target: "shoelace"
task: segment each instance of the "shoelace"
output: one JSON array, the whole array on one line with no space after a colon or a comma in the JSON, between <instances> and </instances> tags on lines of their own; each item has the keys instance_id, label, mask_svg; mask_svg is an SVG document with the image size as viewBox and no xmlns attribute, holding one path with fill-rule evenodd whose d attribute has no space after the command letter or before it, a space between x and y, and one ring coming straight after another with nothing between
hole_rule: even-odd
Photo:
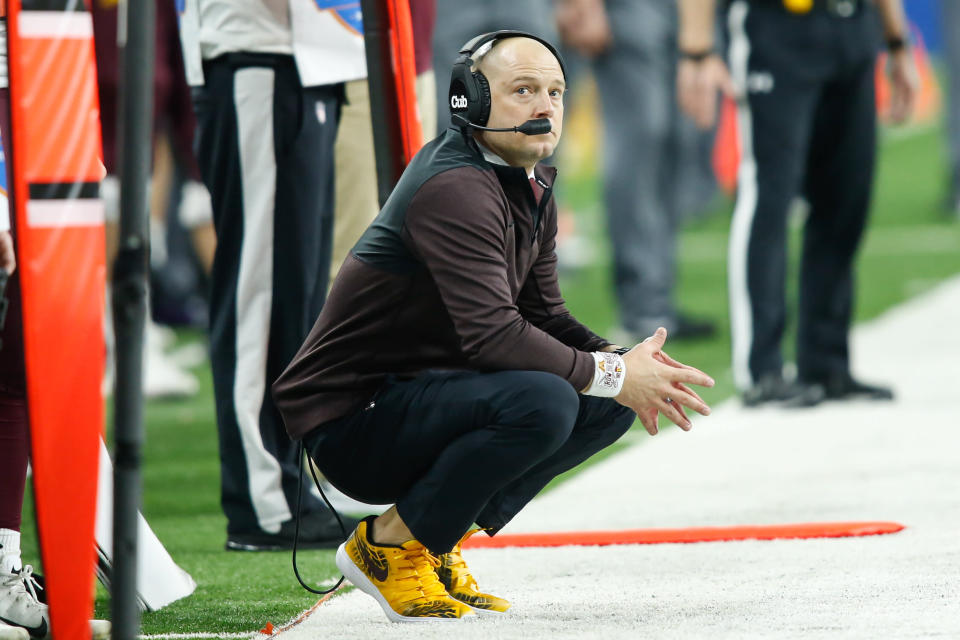
<instances>
[{"instance_id":1,"label":"shoelace","mask_svg":"<svg viewBox=\"0 0 960 640\"><path fill-rule=\"evenodd\" d=\"M33 576L33 567L26 564L20 571L13 571L0 577L0 584L9 589L13 597L13 601L26 610L31 610L37 615L47 617L46 605L40 602L37 596L37 589L43 589Z\"/></svg>"},{"instance_id":2,"label":"shoelace","mask_svg":"<svg viewBox=\"0 0 960 640\"><path fill-rule=\"evenodd\" d=\"M466 587L470 589L476 590L477 584L462 556L462 545L467 539L483 530L481 528L469 530L449 553L445 554L444 563L451 573L453 586Z\"/></svg>"},{"instance_id":3,"label":"shoelace","mask_svg":"<svg viewBox=\"0 0 960 640\"><path fill-rule=\"evenodd\" d=\"M36 591L37 589L42 590L44 589L33 576L33 567L30 565L24 565L18 575L27 590L33 599L39 603L39 598Z\"/></svg>"},{"instance_id":4,"label":"shoelace","mask_svg":"<svg viewBox=\"0 0 960 640\"><path fill-rule=\"evenodd\" d=\"M420 545L409 549L399 549L395 552L394 559L399 561L396 567L412 569L410 574L397 579L397 581L416 581L405 587L411 597L404 600L404 604L420 601L426 601L448 596L446 590L440 582L435 570L441 564L439 559Z\"/></svg>"},{"instance_id":5,"label":"shoelace","mask_svg":"<svg viewBox=\"0 0 960 640\"><path fill-rule=\"evenodd\" d=\"M461 548L459 544L445 556L444 563L451 573L453 586L476 589L477 584L460 552Z\"/></svg>"}]
</instances>

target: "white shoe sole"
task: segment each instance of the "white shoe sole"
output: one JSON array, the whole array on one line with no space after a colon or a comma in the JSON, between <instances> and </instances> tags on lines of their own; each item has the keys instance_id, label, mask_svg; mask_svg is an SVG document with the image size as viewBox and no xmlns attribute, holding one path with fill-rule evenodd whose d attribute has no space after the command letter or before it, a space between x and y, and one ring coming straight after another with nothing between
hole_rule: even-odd
<instances>
[{"instance_id":1,"label":"white shoe sole","mask_svg":"<svg viewBox=\"0 0 960 640\"><path fill-rule=\"evenodd\" d=\"M345 542L338 549L336 555L336 564L348 581L360 590L374 598L379 604L391 622L400 623L434 623L453 622L462 620L465 618L410 617L401 615L394 611L378 589L352 560L345 550ZM474 617L469 615L465 617Z\"/></svg>"},{"instance_id":2,"label":"white shoe sole","mask_svg":"<svg viewBox=\"0 0 960 640\"><path fill-rule=\"evenodd\" d=\"M110 621L102 620L91 620L90 623L92 640L109 640L112 629L112 625Z\"/></svg>"},{"instance_id":3,"label":"white shoe sole","mask_svg":"<svg viewBox=\"0 0 960 640\"><path fill-rule=\"evenodd\" d=\"M10 626L0 621L0 640L30 640L30 636L26 629L19 627Z\"/></svg>"}]
</instances>

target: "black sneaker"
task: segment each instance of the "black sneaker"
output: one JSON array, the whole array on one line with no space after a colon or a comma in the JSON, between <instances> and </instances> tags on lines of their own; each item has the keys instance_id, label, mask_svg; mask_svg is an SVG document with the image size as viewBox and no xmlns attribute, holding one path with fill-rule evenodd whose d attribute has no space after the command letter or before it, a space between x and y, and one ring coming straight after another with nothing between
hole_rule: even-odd
<instances>
[{"instance_id":1,"label":"black sneaker","mask_svg":"<svg viewBox=\"0 0 960 640\"><path fill-rule=\"evenodd\" d=\"M893 400L894 394L891 388L883 386L867 384L856 380L847 372L832 374L818 383L824 387L826 399L837 400L863 399L872 400Z\"/></svg>"},{"instance_id":2,"label":"black sneaker","mask_svg":"<svg viewBox=\"0 0 960 640\"><path fill-rule=\"evenodd\" d=\"M298 549L334 549L344 542L361 520L341 514L345 535L333 514L325 510L323 511L312 511L304 514L301 521ZM237 532L228 532L225 549L235 551L279 551L292 549L296 527L296 521L292 519L282 523L279 532L275 534L267 532L259 528L253 531Z\"/></svg>"},{"instance_id":3,"label":"black sneaker","mask_svg":"<svg viewBox=\"0 0 960 640\"><path fill-rule=\"evenodd\" d=\"M769 373L761 376L755 385L743 393L742 399L745 407L754 407L773 402L779 403L788 408L803 408L815 406L824 400L826 396L823 386L795 381L786 382L779 373Z\"/></svg>"}]
</instances>

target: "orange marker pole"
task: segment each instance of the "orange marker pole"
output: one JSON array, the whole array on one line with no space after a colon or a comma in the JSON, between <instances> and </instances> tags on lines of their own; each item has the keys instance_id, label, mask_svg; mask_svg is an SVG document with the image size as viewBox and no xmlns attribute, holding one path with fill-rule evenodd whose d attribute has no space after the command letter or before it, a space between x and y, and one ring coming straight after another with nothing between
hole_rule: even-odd
<instances>
[{"instance_id":1,"label":"orange marker pole","mask_svg":"<svg viewBox=\"0 0 960 640\"><path fill-rule=\"evenodd\" d=\"M94 529L99 441L104 419L100 388L104 363L102 316L105 283L103 209L98 193L101 146L91 18L85 11L65 11L72 2L42 2L42 11L31 11L31 0L11 0L7 5L12 136L12 192L18 232L18 255L22 293L24 343L36 506L53 635L58 638L89 639L95 562Z\"/></svg>"},{"instance_id":2,"label":"orange marker pole","mask_svg":"<svg viewBox=\"0 0 960 640\"><path fill-rule=\"evenodd\" d=\"M416 93L416 75L415 56L409 0L388 0L388 7L390 47L393 64L393 84L396 95L397 113L402 142L403 166L407 165L422 145L423 134Z\"/></svg>"},{"instance_id":3,"label":"orange marker pole","mask_svg":"<svg viewBox=\"0 0 960 640\"><path fill-rule=\"evenodd\" d=\"M401 174L420 146L422 137L419 115L415 92L415 64L410 13L408 0L361 0L366 58L367 62L378 187L378 198L381 206L385 203Z\"/></svg>"}]
</instances>

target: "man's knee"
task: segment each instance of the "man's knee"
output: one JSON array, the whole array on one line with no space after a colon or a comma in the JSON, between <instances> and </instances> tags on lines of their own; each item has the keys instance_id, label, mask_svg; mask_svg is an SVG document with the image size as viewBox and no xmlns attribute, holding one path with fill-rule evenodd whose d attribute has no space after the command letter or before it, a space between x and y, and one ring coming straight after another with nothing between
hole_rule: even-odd
<instances>
[{"instance_id":1,"label":"man's knee","mask_svg":"<svg viewBox=\"0 0 960 640\"><path fill-rule=\"evenodd\" d=\"M628 431L634 422L637 416L633 410L610 399L611 403L615 404L612 410L612 416L609 429L614 441L618 439Z\"/></svg>"},{"instance_id":2,"label":"man's knee","mask_svg":"<svg viewBox=\"0 0 960 640\"><path fill-rule=\"evenodd\" d=\"M585 404L581 413L581 423L575 428L593 432L597 442L602 442L604 447L617 440L627 432L634 422L636 418L634 411L611 398L584 397Z\"/></svg>"},{"instance_id":3,"label":"man's knee","mask_svg":"<svg viewBox=\"0 0 960 640\"><path fill-rule=\"evenodd\" d=\"M579 409L579 395L567 381L551 373L532 371L514 373L515 384L512 396L515 405L510 412L523 426L534 429L541 433L544 441L557 443L565 441L569 436L576 421Z\"/></svg>"}]
</instances>

